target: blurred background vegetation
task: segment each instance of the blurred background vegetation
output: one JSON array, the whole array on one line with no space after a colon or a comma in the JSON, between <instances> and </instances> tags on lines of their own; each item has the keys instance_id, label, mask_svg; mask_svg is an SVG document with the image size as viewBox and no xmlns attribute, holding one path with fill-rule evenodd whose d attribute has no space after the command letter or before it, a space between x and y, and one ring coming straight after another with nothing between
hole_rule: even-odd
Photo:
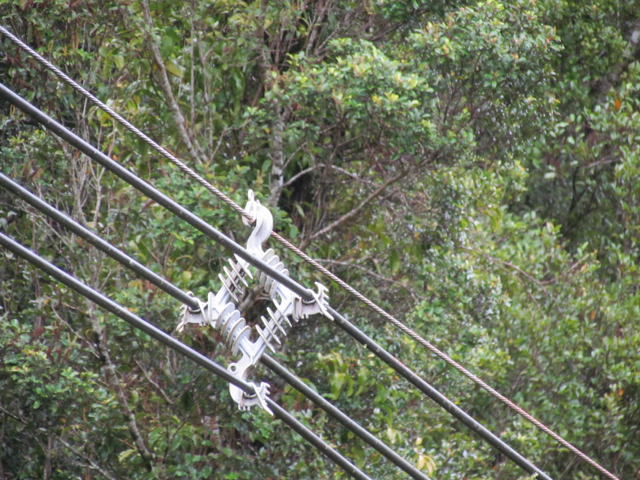
<instances>
[{"instance_id":1,"label":"blurred background vegetation","mask_svg":"<svg viewBox=\"0 0 640 480\"><path fill-rule=\"evenodd\" d=\"M249 188L273 210L277 230L621 478L640 479L640 304L639 279L640 3L633 0L518 0L511 2L347 0L254 1L218 0L0 0L0 22L244 206ZM239 413L224 384L6 252L0 253L0 479L67 478L332 479L347 476L279 422L259 410ZM0 170L102 235L178 286L203 298L220 287L216 276L228 253L56 138L2 100L0 104ZM277 359L435 479L515 479L527 477L326 320L314 316L295 326ZM0 38L0 81L239 242L251 233L234 213L44 69L5 37ZM555 479L600 479L595 471L403 335L287 251L276 248L296 279L310 286L317 280L329 286L333 305L405 363ZM170 333L177 324L179 304L0 189L0 229ZM253 376L271 383L275 398L375 479L406 478L398 470L272 374L258 370ZM215 331L193 327L179 338L222 364L231 360ZM254 320L266 303L259 298L245 309L247 318Z\"/></svg>"}]
</instances>

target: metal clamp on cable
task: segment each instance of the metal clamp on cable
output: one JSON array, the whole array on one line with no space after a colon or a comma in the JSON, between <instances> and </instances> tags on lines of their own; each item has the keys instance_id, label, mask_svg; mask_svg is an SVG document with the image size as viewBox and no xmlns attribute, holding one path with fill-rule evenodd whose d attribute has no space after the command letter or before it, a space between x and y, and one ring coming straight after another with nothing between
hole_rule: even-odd
<instances>
[{"instance_id":1,"label":"metal clamp on cable","mask_svg":"<svg viewBox=\"0 0 640 480\"><path fill-rule=\"evenodd\" d=\"M249 263L237 256L235 260L230 258L219 276L223 287L214 295L211 291L206 302L198 301L199 308L195 310L186 306L182 306L182 318L176 330L182 331L187 323L208 325L219 331L225 344L233 354L242 353L242 358L237 362L229 364L228 370L240 379L246 381L267 347L275 353L274 343L282 344L280 337L287 335L286 327L292 327L291 318L295 322L315 314L321 314L332 320L334 319L328 311L327 288L316 282L318 290L312 293L313 299L306 301L286 287L261 271L256 274L257 280L262 290L272 301L275 310L267 308L268 318L261 316L262 326L256 325L258 337L255 342L251 341L251 328L236 307L244 296L249 285L246 279L254 279ZM270 236L273 226L273 218L271 212L254 198L254 191L248 191L248 204L244 209L252 215L252 220L242 219L247 226L254 222L257 224L247 242L247 250L282 274L288 277L288 271L272 249L263 252L262 245ZM243 411L257 404L270 413L265 400L269 393L269 385L263 382L256 389L256 395L249 395L234 385L230 385L231 396Z\"/></svg>"}]
</instances>

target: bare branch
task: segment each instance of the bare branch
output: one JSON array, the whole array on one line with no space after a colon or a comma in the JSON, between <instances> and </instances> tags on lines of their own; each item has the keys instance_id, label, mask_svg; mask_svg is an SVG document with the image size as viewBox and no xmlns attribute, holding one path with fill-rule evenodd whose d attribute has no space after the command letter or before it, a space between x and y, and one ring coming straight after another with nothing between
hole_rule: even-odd
<instances>
[{"instance_id":1,"label":"bare branch","mask_svg":"<svg viewBox=\"0 0 640 480\"><path fill-rule=\"evenodd\" d=\"M507 261L502 260L494 257L483 252L479 252L475 250L471 250L474 252L486 258L494 263L504 265L516 271L534 283L538 285L544 289L542 283L526 272L519 267Z\"/></svg>"},{"instance_id":2,"label":"bare branch","mask_svg":"<svg viewBox=\"0 0 640 480\"><path fill-rule=\"evenodd\" d=\"M359 205L326 227L316 232L310 236L310 240L313 240L333 230L356 215L385 189L392 184L405 176L405 172L403 171L399 174L390 178L362 201Z\"/></svg>"},{"instance_id":3,"label":"bare branch","mask_svg":"<svg viewBox=\"0 0 640 480\"><path fill-rule=\"evenodd\" d=\"M553 279L539 282L541 285L545 285L553 283L559 280L560 279L565 277L571 273L577 267L591 255L589 254L585 255L581 259L576 262L564 273L553 278Z\"/></svg>"},{"instance_id":4,"label":"bare branch","mask_svg":"<svg viewBox=\"0 0 640 480\"><path fill-rule=\"evenodd\" d=\"M284 160L283 141L282 137L284 130L285 119L288 115L288 109L285 108L281 113L278 102L274 100L272 108L275 117L275 121L273 127L272 145L270 157L271 159L271 173L269 179L269 187L270 193L267 202L269 206L273 208L277 206L280 197L283 189L284 168L285 158Z\"/></svg>"},{"instance_id":5,"label":"bare branch","mask_svg":"<svg viewBox=\"0 0 640 480\"><path fill-rule=\"evenodd\" d=\"M318 165L305 169L295 175L282 185L282 189L287 187L293 183L302 176L320 167L324 167L324 164L318 164Z\"/></svg>"},{"instance_id":6,"label":"bare branch","mask_svg":"<svg viewBox=\"0 0 640 480\"><path fill-rule=\"evenodd\" d=\"M138 426L135 416L132 411L121 384L115 366L111 360L105 337L98 318L93 312L95 308L93 304L89 302L89 317L93 330L96 347L103 363L102 368L106 380L109 386L115 394L122 414L127 424L128 429L137 450L145 463L148 470L153 472L155 463L155 455L148 448Z\"/></svg>"},{"instance_id":7,"label":"bare branch","mask_svg":"<svg viewBox=\"0 0 640 480\"><path fill-rule=\"evenodd\" d=\"M376 183L366 179L362 178L359 176L346 170L341 168L334 165L330 165L331 168L344 174L358 181L372 186L380 189L380 185L376 184Z\"/></svg>"},{"instance_id":8,"label":"bare branch","mask_svg":"<svg viewBox=\"0 0 640 480\"><path fill-rule=\"evenodd\" d=\"M539 285L547 295L549 295L548 291L536 280L518 267L508 262L503 261L495 258L483 253L468 248L466 249L478 255L483 256L494 263L501 269L508 273L512 273L507 267L515 269L519 273L520 273L528 279ZM543 310L539 303L529 290L530 289L525 289L526 294L532 301L536 306L541 313ZM516 274L515 276L520 282L525 283Z\"/></svg>"},{"instance_id":9,"label":"bare branch","mask_svg":"<svg viewBox=\"0 0 640 480\"><path fill-rule=\"evenodd\" d=\"M312 55L312 51L318 34L321 29L321 23L329 6L331 5L331 1L321 1L316 4L314 10L314 17L311 23L310 33L307 39L306 48L305 46L306 55L309 59Z\"/></svg>"},{"instance_id":10,"label":"bare branch","mask_svg":"<svg viewBox=\"0 0 640 480\"><path fill-rule=\"evenodd\" d=\"M174 404L176 402L172 400L171 400L163 389L154 381L146 370L140 364L137 359L133 358L135 362L143 373L145 377L161 394L164 398L166 402L170 404Z\"/></svg>"},{"instance_id":11,"label":"bare branch","mask_svg":"<svg viewBox=\"0 0 640 480\"><path fill-rule=\"evenodd\" d=\"M87 462L85 466L91 469L96 471L105 477L110 480L118 480L108 472L104 470L99 466L89 457L84 454L72 446L64 440L58 435L54 435L57 441L61 443L65 447L77 456L81 458L86 462Z\"/></svg>"},{"instance_id":12,"label":"bare branch","mask_svg":"<svg viewBox=\"0 0 640 480\"><path fill-rule=\"evenodd\" d=\"M367 275L398 286L407 290L412 297L416 300L426 300L426 298L417 294L413 288L408 285L403 283L384 276L377 273L358 264L346 262L337 261L325 259L316 259L320 263L327 263L331 265L343 266L350 268L352 267L360 270L366 273Z\"/></svg>"},{"instance_id":13,"label":"bare branch","mask_svg":"<svg viewBox=\"0 0 640 480\"><path fill-rule=\"evenodd\" d=\"M87 467L97 471L108 479L111 480L118 480L109 473L105 471L96 464L88 457L69 444L59 436L47 430L46 433L47 437L53 437L73 453L78 456L82 458L88 463ZM28 423L23 419L7 410L0 404L0 411L11 418L18 422L22 424ZM33 437L40 443L34 435L30 433L32 437Z\"/></svg>"},{"instance_id":14,"label":"bare branch","mask_svg":"<svg viewBox=\"0 0 640 480\"><path fill-rule=\"evenodd\" d=\"M25 424L26 424L26 421L19 417L20 416L15 415L9 411L7 410L0 404L0 411L1 411L11 418L20 423Z\"/></svg>"},{"instance_id":15,"label":"bare branch","mask_svg":"<svg viewBox=\"0 0 640 480\"><path fill-rule=\"evenodd\" d=\"M271 101L270 108L272 112L274 120L272 129L271 150L270 156L271 162L271 171L269 179L269 189L270 191L267 203L270 207L276 207L280 198L282 192L285 161L284 155L283 140L284 125L289 113L289 108L282 109L277 99ZM272 67L266 56L267 45L265 43L265 31L266 13L269 2L268 0L261 0L261 13L257 23L256 37L258 38L257 64L259 73L265 93L271 90L274 85L274 78L272 74Z\"/></svg>"},{"instance_id":16,"label":"bare branch","mask_svg":"<svg viewBox=\"0 0 640 480\"><path fill-rule=\"evenodd\" d=\"M291 161L300 150L307 146L309 142L305 142L296 148L296 149L289 157L285 162L284 165L285 170L286 168L289 164Z\"/></svg>"},{"instance_id":17,"label":"bare branch","mask_svg":"<svg viewBox=\"0 0 640 480\"><path fill-rule=\"evenodd\" d=\"M147 36L148 42L154 61L160 72L160 86L173 113L174 120L176 124L181 141L185 144L189 154L192 158L200 164L203 163L201 157L207 160L206 156L196 141L193 144L186 129L186 123L179 106L174 96L167 72L160 52L156 42L153 36L154 23L151 17L148 0L141 0L141 5L144 19L149 28Z\"/></svg>"},{"instance_id":18,"label":"bare branch","mask_svg":"<svg viewBox=\"0 0 640 480\"><path fill-rule=\"evenodd\" d=\"M586 166L579 168L589 169L594 168L601 165L604 165L612 163L616 163L622 161L618 158L614 158L606 157L605 158L599 161L597 161Z\"/></svg>"},{"instance_id":19,"label":"bare branch","mask_svg":"<svg viewBox=\"0 0 640 480\"><path fill-rule=\"evenodd\" d=\"M299 178L304 175L321 167L326 167L331 168L344 174L360 182L379 188L379 185L369 180L362 178L357 175L350 172L334 165L319 164L308 168L296 174L283 184L283 188L287 187L293 183Z\"/></svg>"}]
</instances>

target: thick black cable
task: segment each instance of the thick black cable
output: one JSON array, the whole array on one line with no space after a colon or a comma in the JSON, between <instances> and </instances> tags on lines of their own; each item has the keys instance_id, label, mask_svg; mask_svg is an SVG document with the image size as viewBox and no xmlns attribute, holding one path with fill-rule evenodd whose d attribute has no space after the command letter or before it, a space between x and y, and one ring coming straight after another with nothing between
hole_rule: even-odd
<instances>
[{"instance_id":1,"label":"thick black cable","mask_svg":"<svg viewBox=\"0 0 640 480\"><path fill-rule=\"evenodd\" d=\"M5 99L90 158L94 160L151 199L194 227L216 242L220 244L299 295L305 300L310 301L314 299L313 292L278 271L250 253L240 245L211 226L182 206L168 197L85 141L0 83L0 93Z\"/></svg>"},{"instance_id":2,"label":"thick black cable","mask_svg":"<svg viewBox=\"0 0 640 480\"><path fill-rule=\"evenodd\" d=\"M314 403L374 448L384 455L392 462L409 474L414 478L429 478L413 466L411 470L416 470L418 474L410 472L407 468L403 468L400 464L401 461L407 463L404 459L392 450L393 458L386 455L383 451L390 450L388 446L357 423L347 416L339 409L313 390L296 376L272 358L268 354L264 353L261 358L261 363L285 380Z\"/></svg>"},{"instance_id":3,"label":"thick black cable","mask_svg":"<svg viewBox=\"0 0 640 480\"><path fill-rule=\"evenodd\" d=\"M143 331L163 344L238 387L248 394L255 394L254 386L236 377L223 367L167 334L150 323L135 315L107 297L78 280L15 241L0 231L0 245L29 262L62 283L136 328ZM267 404L276 417L291 428L354 478L361 480L371 480L370 478L275 402L267 397Z\"/></svg>"},{"instance_id":4,"label":"thick black cable","mask_svg":"<svg viewBox=\"0 0 640 480\"><path fill-rule=\"evenodd\" d=\"M109 256L170 295L193 309L200 308L197 300L161 277L68 216L47 203L5 175L0 172L0 186L6 189L59 224L94 246ZM313 402L396 465L415 479L430 480L427 476L373 435L316 392L272 358L263 353L261 361L265 366L281 377Z\"/></svg>"},{"instance_id":5,"label":"thick black cable","mask_svg":"<svg viewBox=\"0 0 640 480\"><path fill-rule=\"evenodd\" d=\"M509 458L515 463L530 474L537 474L539 479L552 480L546 474L536 467L469 415L427 382L407 368L392 355L336 311L329 306L329 311L334 317L335 323L351 336L363 344L373 353L407 380L471 430Z\"/></svg>"},{"instance_id":6,"label":"thick black cable","mask_svg":"<svg viewBox=\"0 0 640 480\"><path fill-rule=\"evenodd\" d=\"M445 362L531 423L544 432L564 447L608 477L614 480L618 478L520 407L494 389L481 379L445 354L365 296L314 260L279 234L274 231L271 236L366 305ZM126 128L140 139L144 141L164 157L173 163L189 176L220 199L238 213L249 219L249 214L227 196L191 169L166 149L162 147L108 106L38 53L4 27L0 26L0 31L35 58L39 62L74 89L119 122Z\"/></svg>"},{"instance_id":7,"label":"thick black cable","mask_svg":"<svg viewBox=\"0 0 640 480\"><path fill-rule=\"evenodd\" d=\"M165 345L183 355L249 394L255 394L254 386L236 377L225 368L219 365L148 322L140 318L107 297L76 279L12 239L0 230L0 244L15 254L23 258L59 281L87 298L101 307L117 316L136 328L144 332Z\"/></svg>"},{"instance_id":8,"label":"thick black cable","mask_svg":"<svg viewBox=\"0 0 640 480\"><path fill-rule=\"evenodd\" d=\"M0 95L6 98L12 104L75 147L164 207L190 224L213 240L223 245L251 264L305 299L310 300L313 292L288 277L284 276L252 255L238 244L136 176L45 114L0 83ZM472 423L468 420L478 423L465 413L467 418L459 415L463 411L387 352L359 329L341 317L343 321L336 322L342 328L367 346L371 345L373 353L381 358L384 353L395 361L390 366L405 378L413 377L420 379L420 383L430 387L421 390L439 404L447 405L446 411L467 425ZM551 480L549 477L487 429L483 427L473 431L528 473L537 474L540 479ZM431 397L427 391L438 392L437 396ZM367 338L367 343L361 340Z\"/></svg>"},{"instance_id":9,"label":"thick black cable","mask_svg":"<svg viewBox=\"0 0 640 480\"><path fill-rule=\"evenodd\" d=\"M189 295L132 258L59 210L50 205L5 175L0 172L0 186L9 191L47 216L94 246L140 276L146 279L176 299L194 309L198 309L198 304L195 298Z\"/></svg>"}]
</instances>

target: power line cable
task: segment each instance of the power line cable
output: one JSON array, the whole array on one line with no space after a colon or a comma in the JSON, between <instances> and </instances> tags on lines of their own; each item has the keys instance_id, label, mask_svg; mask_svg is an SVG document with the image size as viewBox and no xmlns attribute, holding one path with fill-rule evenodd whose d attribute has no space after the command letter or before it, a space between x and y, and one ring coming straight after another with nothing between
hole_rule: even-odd
<instances>
[{"instance_id":1,"label":"power line cable","mask_svg":"<svg viewBox=\"0 0 640 480\"><path fill-rule=\"evenodd\" d=\"M211 226L182 206L177 203L106 155L90 144L85 141L0 83L0 94L16 107L40 123L46 128L107 169L169 211L249 263L298 294L306 301L314 301L314 295L312 291L302 286L289 277L284 275L260 259L251 254L243 247Z\"/></svg>"},{"instance_id":2,"label":"power line cable","mask_svg":"<svg viewBox=\"0 0 640 480\"><path fill-rule=\"evenodd\" d=\"M241 207L218 189L208 182L166 149L160 145L143 132L133 125L123 117L100 100L72 79L3 26L0 25L0 31L12 41L25 50L39 62L61 79L71 87L111 116L137 137L145 142L161 155L176 165L184 172L224 202L235 211L247 218L251 220L251 216Z\"/></svg>"},{"instance_id":3,"label":"power line cable","mask_svg":"<svg viewBox=\"0 0 640 480\"><path fill-rule=\"evenodd\" d=\"M379 306L374 302L313 259L276 232L272 232L272 236L280 243L293 252L395 326L449 365L486 391L491 395L538 428L574 454L612 480L619 480L618 478L570 443L509 399L494 389L481 379L461 365ZM231 199L162 147L112 109L98 99L86 89L69 77L16 36L4 27L0 25L0 31L35 58L48 69L89 100L118 121L136 136L146 142L159 153L173 163L238 213L249 219L249 214Z\"/></svg>"},{"instance_id":4,"label":"power line cable","mask_svg":"<svg viewBox=\"0 0 640 480\"><path fill-rule=\"evenodd\" d=\"M41 199L5 175L0 172L0 186L11 192L42 213L89 243L138 275L156 286L184 304L195 310L199 309L200 305L196 299L164 279L79 223ZM321 396L275 360L264 353L260 361L268 368L281 377L313 402L396 465L415 479L430 480L427 476L385 444Z\"/></svg>"},{"instance_id":5,"label":"power line cable","mask_svg":"<svg viewBox=\"0 0 640 480\"><path fill-rule=\"evenodd\" d=\"M6 248L106 310L114 314L134 327L146 333L163 344L191 360L230 383L234 384L248 394L256 393L254 386L235 377L223 367L157 328L152 324L135 315L107 297L78 280L15 241L0 231L0 245ZM267 404L277 418L282 421L350 475L359 480L371 480L370 478L274 401L267 397Z\"/></svg>"},{"instance_id":6,"label":"power line cable","mask_svg":"<svg viewBox=\"0 0 640 480\"><path fill-rule=\"evenodd\" d=\"M616 477L590 458L521 408L498 392L474 374L455 361L358 291L321 265L276 232L272 232L272 236L279 242L336 283L412 338L493 396L583 460L611 479L618 480ZM106 105L44 58L5 28L0 25L0 31L25 50L74 89L100 107L138 137L146 142L162 155L169 160L228 205L235 211L248 218L250 217L241 207L183 163L164 148L155 142L112 109Z\"/></svg>"},{"instance_id":7,"label":"power line cable","mask_svg":"<svg viewBox=\"0 0 640 480\"><path fill-rule=\"evenodd\" d=\"M154 201L190 224L213 240L223 245L254 266L302 297L311 296L312 292L289 277L284 276L279 272L252 255L244 248L141 179L64 127L0 83L0 94L15 106L79 150L133 186ZM337 314L340 319L336 323L361 342L366 339L376 357L383 358L383 353L389 361L384 361L405 378L414 378L416 382L422 385L421 391L442 405L447 405L446 411L464 423L477 434L530 474L538 474L539 478L550 480L548 476L491 432L484 427L474 429L474 424L481 425L396 359L365 334L332 309L329 310Z\"/></svg>"}]
</instances>

